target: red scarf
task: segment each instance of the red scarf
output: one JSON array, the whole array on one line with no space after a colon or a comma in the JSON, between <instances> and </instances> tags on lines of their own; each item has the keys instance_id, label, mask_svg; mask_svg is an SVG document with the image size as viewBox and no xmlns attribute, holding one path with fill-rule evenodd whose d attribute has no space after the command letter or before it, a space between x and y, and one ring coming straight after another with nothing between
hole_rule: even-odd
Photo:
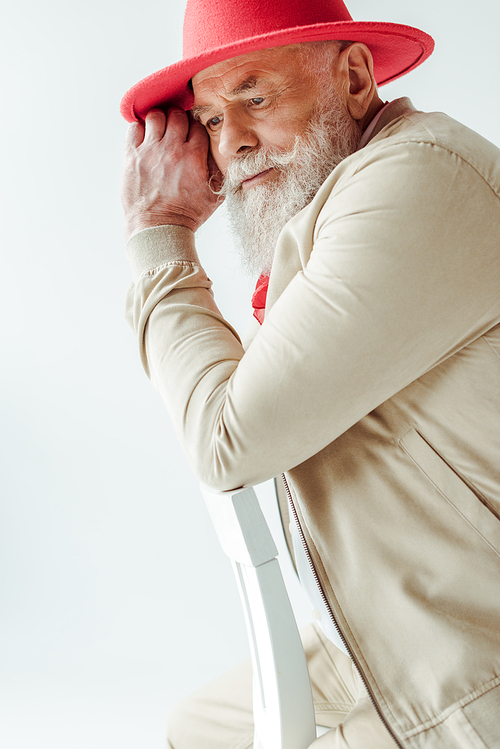
<instances>
[{"instance_id":1,"label":"red scarf","mask_svg":"<svg viewBox=\"0 0 500 749\"><path fill-rule=\"evenodd\" d=\"M264 320L266 300L269 281L269 276L265 274L262 274L257 281L256 287L251 300L253 309L254 309L253 315L262 326Z\"/></svg>"}]
</instances>

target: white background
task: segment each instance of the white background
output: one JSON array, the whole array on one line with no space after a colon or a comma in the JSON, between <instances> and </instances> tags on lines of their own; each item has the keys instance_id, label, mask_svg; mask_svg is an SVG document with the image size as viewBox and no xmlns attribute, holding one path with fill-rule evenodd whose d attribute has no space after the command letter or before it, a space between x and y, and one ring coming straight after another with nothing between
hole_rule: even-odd
<instances>
[{"instance_id":1,"label":"white background","mask_svg":"<svg viewBox=\"0 0 500 749\"><path fill-rule=\"evenodd\" d=\"M163 746L167 710L179 698L246 656L247 647L232 575L216 541L193 476L177 444L167 413L140 367L134 339L123 318L123 297L130 278L123 251L119 184L125 124L117 113L121 96L136 80L180 58L183 2L148 0L19 0L2 13L1 226L1 365L0 686L0 745L6 749L150 749ZM386 99L408 94L419 109L445 111L500 145L499 4L490 0L418 0L351 0L350 10L356 20L387 20L419 26L436 38L436 52L421 68L382 90ZM199 234L199 248L214 285L220 308L242 332L246 326L252 281L241 276L221 216L215 216Z\"/></svg>"}]
</instances>

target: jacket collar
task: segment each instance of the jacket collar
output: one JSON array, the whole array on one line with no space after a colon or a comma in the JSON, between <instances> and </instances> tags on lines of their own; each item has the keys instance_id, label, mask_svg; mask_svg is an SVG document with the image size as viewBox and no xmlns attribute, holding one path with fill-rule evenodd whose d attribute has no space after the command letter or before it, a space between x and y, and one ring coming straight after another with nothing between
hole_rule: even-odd
<instances>
[{"instance_id":1,"label":"jacket collar","mask_svg":"<svg viewBox=\"0 0 500 749\"><path fill-rule=\"evenodd\" d=\"M385 105L378 113L365 130L365 133L368 133L368 138L365 140L362 135L362 147L368 143L385 127L393 121L403 116L417 111L414 107L410 99L406 97L401 97Z\"/></svg>"}]
</instances>

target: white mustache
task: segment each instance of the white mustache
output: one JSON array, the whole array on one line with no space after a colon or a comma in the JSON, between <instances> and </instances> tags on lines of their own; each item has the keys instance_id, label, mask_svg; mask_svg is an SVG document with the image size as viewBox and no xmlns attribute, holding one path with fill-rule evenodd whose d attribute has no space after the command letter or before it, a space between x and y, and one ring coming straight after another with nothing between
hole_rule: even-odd
<instances>
[{"instance_id":1,"label":"white mustache","mask_svg":"<svg viewBox=\"0 0 500 749\"><path fill-rule=\"evenodd\" d=\"M293 163L296 157L296 145L292 150L287 152L267 149L262 148L257 151L251 152L238 157L229 163L224 179L223 184L218 194L225 196L232 194L238 191L245 180L255 176L260 173L270 169L274 169L278 171L283 171Z\"/></svg>"}]
</instances>

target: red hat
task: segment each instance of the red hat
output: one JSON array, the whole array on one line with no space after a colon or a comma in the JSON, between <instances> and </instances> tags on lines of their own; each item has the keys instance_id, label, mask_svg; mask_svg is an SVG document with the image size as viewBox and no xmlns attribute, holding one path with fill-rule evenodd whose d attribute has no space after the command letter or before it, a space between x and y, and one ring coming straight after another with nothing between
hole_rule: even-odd
<instances>
[{"instance_id":1,"label":"red hat","mask_svg":"<svg viewBox=\"0 0 500 749\"><path fill-rule=\"evenodd\" d=\"M253 51L301 42L328 40L345 40L363 42L369 47L373 57L375 79L379 86L393 80L417 67L432 53L434 46L432 38L420 30L405 25L381 22L354 22L342 0L188 0L184 19L183 60L146 77L127 92L121 101L121 113L126 120L131 122L144 117L151 108L173 103L187 110L193 105L193 95L188 83L194 75L216 63Z\"/></svg>"}]
</instances>

